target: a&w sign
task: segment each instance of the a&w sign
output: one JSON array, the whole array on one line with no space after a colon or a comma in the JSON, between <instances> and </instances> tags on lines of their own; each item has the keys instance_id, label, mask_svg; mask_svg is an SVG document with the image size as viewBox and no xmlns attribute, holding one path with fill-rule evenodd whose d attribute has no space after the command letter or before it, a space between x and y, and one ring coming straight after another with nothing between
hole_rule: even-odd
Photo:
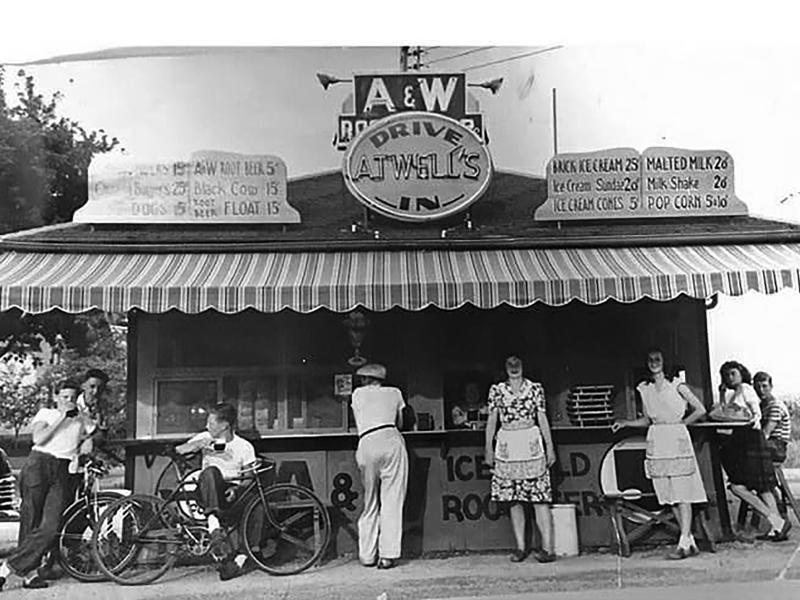
<instances>
[{"instance_id":1,"label":"a&w sign","mask_svg":"<svg viewBox=\"0 0 800 600\"><path fill-rule=\"evenodd\" d=\"M405 72L392 74L368 74L354 75L354 114L340 114L335 142L337 149L344 151L357 135L373 122L381 118L397 113L415 111L431 112L445 115L456 120L469 129L475 132L479 139L485 140L482 113L468 113L467 102L466 79L464 73L432 73Z\"/></svg>"}]
</instances>

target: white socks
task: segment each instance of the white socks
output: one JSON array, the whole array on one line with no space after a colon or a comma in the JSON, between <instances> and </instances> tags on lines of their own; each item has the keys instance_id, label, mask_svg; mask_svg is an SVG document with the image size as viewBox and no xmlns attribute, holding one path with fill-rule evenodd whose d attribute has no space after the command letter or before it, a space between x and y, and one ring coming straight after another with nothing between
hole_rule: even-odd
<instances>
[{"instance_id":1,"label":"white socks","mask_svg":"<svg viewBox=\"0 0 800 600\"><path fill-rule=\"evenodd\" d=\"M773 531L777 532L781 531L784 525L784 519L780 515L774 514L776 515L770 515L769 520Z\"/></svg>"},{"instance_id":2,"label":"white socks","mask_svg":"<svg viewBox=\"0 0 800 600\"><path fill-rule=\"evenodd\" d=\"M1 565L0 566L0 577L7 578L11 573L10 569L6 561L3 561Z\"/></svg>"},{"instance_id":3,"label":"white socks","mask_svg":"<svg viewBox=\"0 0 800 600\"><path fill-rule=\"evenodd\" d=\"M211 514L207 516L208 524L208 528L209 534L220 527L220 523L216 515Z\"/></svg>"},{"instance_id":4,"label":"white socks","mask_svg":"<svg viewBox=\"0 0 800 600\"><path fill-rule=\"evenodd\" d=\"M687 535L681 535L678 542L678 548L688 550L696 545L695 539L691 533Z\"/></svg>"},{"instance_id":5,"label":"white socks","mask_svg":"<svg viewBox=\"0 0 800 600\"><path fill-rule=\"evenodd\" d=\"M242 568L247 558L244 554L238 554L234 559L234 561L240 569Z\"/></svg>"}]
</instances>

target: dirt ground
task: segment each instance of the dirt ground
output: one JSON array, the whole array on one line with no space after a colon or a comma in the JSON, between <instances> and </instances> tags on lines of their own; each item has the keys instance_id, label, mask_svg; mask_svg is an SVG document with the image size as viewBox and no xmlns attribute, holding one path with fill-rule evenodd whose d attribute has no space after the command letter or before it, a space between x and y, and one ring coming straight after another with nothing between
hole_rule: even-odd
<instances>
[{"instance_id":1,"label":"dirt ground","mask_svg":"<svg viewBox=\"0 0 800 600\"><path fill-rule=\"evenodd\" d=\"M212 598L216 600L251 598L275 599L380 600L457 598L544 592L697 585L722 582L797 581L800 586L800 545L796 534L792 540L780 544L764 542L749 544L738 542L719 544L717 554L703 553L697 557L680 561L670 561L665 558L667 547L636 552L630 558L620 558L610 553L595 553L561 559L551 564L539 564L532 557L520 564L509 563L507 553L485 553L434 559L407 560L394 569L385 571L362 567L354 558L342 557L300 575L278 578L252 571L228 582L220 582L215 571L209 567L176 568L156 583L143 587L122 587L110 582L84 584L68 579L56 580L49 589L38 591L22 590L18 578L6 583L2 598L24 597L35 600L40 598L94 600L104 599L124 600L132 598L185 599Z\"/></svg>"}]
</instances>

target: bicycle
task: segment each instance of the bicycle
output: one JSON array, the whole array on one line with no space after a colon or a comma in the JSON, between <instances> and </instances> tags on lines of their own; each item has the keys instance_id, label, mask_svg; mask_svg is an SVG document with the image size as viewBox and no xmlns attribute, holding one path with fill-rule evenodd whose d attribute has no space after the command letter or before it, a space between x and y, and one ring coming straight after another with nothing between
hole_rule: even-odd
<instances>
[{"instance_id":1,"label":"bicycle","mask_svg":"<svg viewBox=\"0 0 800 600\"><path fill-rule=\"evenodd\" d=\"M92 549L96 564L107 577L122 585L140 585L153 582L172 568L179 559L194 560L211 555L211 545L205 517L195 499L196 480L195 473L188 473L165 498L144 494L135 494L111 503L101 515L92 535ZM327 548L331 534L330 518L326 508L316 495L307 488L291 483L273 484L266 480L276 463L262 457L243 473L238 491L230 507L223 512L220 520L228 535L236 533L247 556L257 568L272 575L288 575L302 572L318 562Z\"/></svg>"},{"instance_id":2,"label":"bicycle","mask_svg":"<svg viewBox=\"0 0 800 600\"><path fill-rule=\"evenodd\" d=\"M58 532L55 549L58 562L63 570L76 579L86 582L100 581L105 578L103 573L98 569L92 556L91 545L93 530L103 510L110 504L124 495L121 491L99 490L99 479L108 472L101 460L90 458L84 466L82 482L76 493L76 500L64 511Z\"/></svg>"},{"instance_id":3,"label":"bicycle","mask_svg":"<svg viewBox=\"0 0 800 600\"><path fill-rule=\"evenodd\" d=\"M188 474L196 471L199 476L201 469L201 456L199 452L189 454L185 455L175 454L162 470L157 479L154 488L154 495L162 498L166 498L169 492L175 489L180 481ZM166 446L165 450L170 450Z\"/></svg>"}]
</instances>

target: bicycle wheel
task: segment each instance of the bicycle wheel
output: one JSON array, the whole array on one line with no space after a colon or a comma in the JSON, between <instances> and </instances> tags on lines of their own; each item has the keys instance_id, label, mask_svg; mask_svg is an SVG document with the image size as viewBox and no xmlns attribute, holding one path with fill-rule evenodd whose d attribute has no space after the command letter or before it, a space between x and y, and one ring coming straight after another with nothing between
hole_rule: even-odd
<instances>
[{"instance_id":1,"label":"bicycle wheel","mask_svg":"<svg viewBox=\"0 0 800 600\"><path fill-rule=\"evenodd\" d=\"M173 566L182 543L181 533L173 526L172 519L161 499L152 496L136 494L128 497L121 498L108 505L101 515L92 535L92 549L95 563L105 576L121 585L140 585L153 582Z\"/></svg>"},{"instance_id":2,"label":"bicycle wheel","mask_svg":"<svg viewBox=\"0 0 800 600\"><path fill-rule=\"evenodd\" d=\"M259 494L247 505L240 530L247 554L259 568L273 575L289 575L304 571L319 560L328 545L331 533L330 518L324 505L309 489L292 484L279 484L266 488L263 499Z\"/></svg>"},{"instance_id":3,"label":"bicycle wheel","mask_svg":"<svg viewBox=\"0 0 800 600\"><path fill-rule=\"evenodd\" d=\"M155 484L154 495L161 499L165 499L177 488L180 481L190 472L201 469L201 456L197 454L186 458L180 459L180 463L173 459L170 460L161 472Z\"/></svg>"},{"instance_id":4,"label":"bicycle wheel","mask_svg":"<svg viewBox=\"0 0 800 600\"><path fill-rule=\"evenodd\" d=\"M103 511L107 506L121 497L118 493L100 491L89 498L81 498L69 506L64 513L58 534L56 548L58 561L65 572L78 580L86 582L100 581L105 579L104 575L96 565L92 555L92 536L94 527Z\"/></svg>"}]
</instances>

